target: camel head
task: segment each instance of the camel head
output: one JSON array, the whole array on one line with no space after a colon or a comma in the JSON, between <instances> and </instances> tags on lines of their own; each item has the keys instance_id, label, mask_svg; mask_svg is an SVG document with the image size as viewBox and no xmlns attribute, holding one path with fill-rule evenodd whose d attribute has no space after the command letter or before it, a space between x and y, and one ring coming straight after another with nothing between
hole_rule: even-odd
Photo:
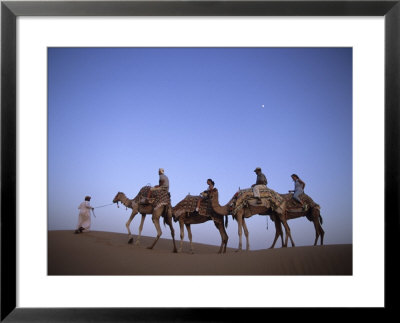
<instances>
[{"instance_id":1,"label":"camel head","mask_svg":"<svg viewBox=\"0 0 400 323\"><path fill-rule=\"evenodd\" d=\"M214 190L208 191L208 190L203 192L202 194L203 198L214 199L216 199L218 202L218 190L216 189L212 189Z\"/></svg>"},{"instance_id":2,"label":"camel head","mask_svg":"<svg viewBox=\"0 0 400 323\"><path fill-rule=\"evenodd\" d=\"M122 192L118 192L114 198L113 201L113 203L117 203L118 206L118 202L122 201L121 200L122 194L123 194Z\"/></svg>"}]
</instances>

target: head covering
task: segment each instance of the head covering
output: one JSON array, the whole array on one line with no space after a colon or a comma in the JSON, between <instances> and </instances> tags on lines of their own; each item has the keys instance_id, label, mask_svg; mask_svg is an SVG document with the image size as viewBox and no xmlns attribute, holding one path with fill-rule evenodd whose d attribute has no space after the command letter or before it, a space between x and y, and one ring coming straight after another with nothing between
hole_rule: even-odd
<instances>
[{"instance_id":1,"label":"head covering","mask_svg":"<svg viewBox=\"0 0 400 323\"><path fill-rule=\"evenodd\" d=\"M159 168L159 173L164 174L164 169L163 168Z\"/></svg>"},{"instance_id":2,"label":"head covering","mask_svg":"<svg viewBox=\"0 0 400 323\"><path fill-rule=\"evenodd\" d=\"M261 171L261 169L262 168L258 167L254 170L254 172Z\"/></svg>"},{"instance_id":3,"label":"head covering","mask_svg":"<svg viewBox=\"0 0 400 323\"><path fill-rule=\"evenodd\" d=\"M297 178L298 178L300 177L296 174L292 174L291 177L293 177L293 176Z\"/></svg>"},{"instance_id":4,"label":"head covering","mask_svg":"<svg viewBox=\"0 0 400 323\"><path fill-rule=\"evenodd\" d=\"M85 200L90 200L92 198L89 196L85 196Z\"/></svg>"}]
</instances>

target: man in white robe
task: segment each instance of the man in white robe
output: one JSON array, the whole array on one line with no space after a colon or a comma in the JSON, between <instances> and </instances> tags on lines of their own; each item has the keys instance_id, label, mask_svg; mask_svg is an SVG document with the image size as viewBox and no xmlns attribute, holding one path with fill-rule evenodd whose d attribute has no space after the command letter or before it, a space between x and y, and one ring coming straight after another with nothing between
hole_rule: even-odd
<instances>
[{"instance_id":1,"label":"man in white robe","mask_svg":"<svg viewBox=\"0 0 400 323\"><path fill-rule=\"evenodd\" d=\"M91 210L95 209L90 205L90 201L91 197L90 196L86 196L84 201L79 205L78 209L80 210L79 213L77 229L76 228L75 233L82 233L84 230L85 232L89 231L91 223L90 210Z\"/></svg>"}]
</instances>

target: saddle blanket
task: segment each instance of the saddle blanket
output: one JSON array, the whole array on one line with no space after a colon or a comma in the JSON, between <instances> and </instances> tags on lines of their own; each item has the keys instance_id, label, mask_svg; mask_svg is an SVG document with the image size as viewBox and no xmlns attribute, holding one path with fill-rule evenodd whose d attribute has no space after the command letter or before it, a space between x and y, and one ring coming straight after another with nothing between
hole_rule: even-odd
<instances>
[{"instance_id":1,"label":"saddle blanket","mask_svg":"<svg viewBox=\"0 0 400 323\"><path fill-rule=\"evenodd\" d=\"M175 206L173 208L173 214L177 217L184 216L188 213L192 213L196 211L196 208L198 204L198 201L201 199L198 214L202 216L208 216L213 213L212 210L210 201L211 200L202 198L200 196L188 195L186 197Z\"/></svg>"},{"instance_id":2,"label":"saddle blanket","mask_svg":"<svg viewBox=\"0 0 400 323\"><path fill-rule=\"evenodd\" d=\"M295 200L293 198L293 194L291 193L287 193L289 194L284 194L280 195L286 200L286 205L287 209L295 209L301 207L299 203ZM313 199L304 193L303 193L299 195L299 199L305 204L309 207L308 208L320 207L318 204L313 201Z\"/></svg>"},{"instance_id":3,"label":"saddle blanket","mask_svg":"<svg viewBox=\"0 0 400 323\"><path fill-rule=\"evenodd\" d=\"M278 210L282 204L286 201L282 196L273 190L268 188L264 188L259 190L261 199L267 202L270 207L275 210ZM253 189L243 189L236 193L237 197L232 206L233 214L235 214L249 202L247 201L254 198Z\"/></svg>"},{"instance_id":4,"label":"saddle blanket","mask_svg":"<svg viewBox=\"0 0 400 323\"><path fill-rule=\"evenodd\" d=\"M134 199L135 202L141 204L149 204L155 209L162 206L166 205L170 205L171 203L170 193L167 190L161 189L151 191L150 196L150 198L148 198L151 187L152 186L143 186L137 195Z\"/></svg>"}]
</instances>

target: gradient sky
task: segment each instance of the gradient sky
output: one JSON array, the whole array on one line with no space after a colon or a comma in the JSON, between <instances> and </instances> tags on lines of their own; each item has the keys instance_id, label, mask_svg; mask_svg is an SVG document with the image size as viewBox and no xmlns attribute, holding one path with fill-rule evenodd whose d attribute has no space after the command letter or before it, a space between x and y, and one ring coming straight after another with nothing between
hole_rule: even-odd
<instances>
[{"instance_id":1,"label":"gradient sky","mask_svg":"<svg viewBox=\"0 0 400 323\"><path fill-rule=\"evenodd\" d=\"M95 207L111 203L116 193L122 190L130 199L135 196L143 185L158 185L158 168L163 167L169 179L173 207L188 194L198 194L207 188L206 180L211 177L219 191L220 203L224 206L239 188L247 188L256 182L255 167L261 167L268 180L268 187L280 193L285 193L294 187L290 174L297 173L306 183L305 192L320 204L326 244L352 243L352 48L48 48L48 230L74 230L77 223L79 205L87 194L92 196L91 204ZM92 230L109 231L126 233L125 224L131 212L113 205L95 209L96 218L92 218ZM255 215L246 221L250 234L250 245L253 250L269 247L273 240L275 231L273 223L267 216ZM289 221L293 238L297 246L313 244L315 236L313 224L304 217ZM192 225L193 242L220 245L220 234L210 221L202 224ZM227 232L229 236L228 246L236 248L238 244L237 224L230 215ZM155 237L156 231L149 214L144 225L143 235ZM137 215L131 225L132 234L137 234L141 216ZM169 228L162 226L163 238L171 238ZM179 224L174 222L175 237L179 242Z\"/></svg>"}]
</instances>

